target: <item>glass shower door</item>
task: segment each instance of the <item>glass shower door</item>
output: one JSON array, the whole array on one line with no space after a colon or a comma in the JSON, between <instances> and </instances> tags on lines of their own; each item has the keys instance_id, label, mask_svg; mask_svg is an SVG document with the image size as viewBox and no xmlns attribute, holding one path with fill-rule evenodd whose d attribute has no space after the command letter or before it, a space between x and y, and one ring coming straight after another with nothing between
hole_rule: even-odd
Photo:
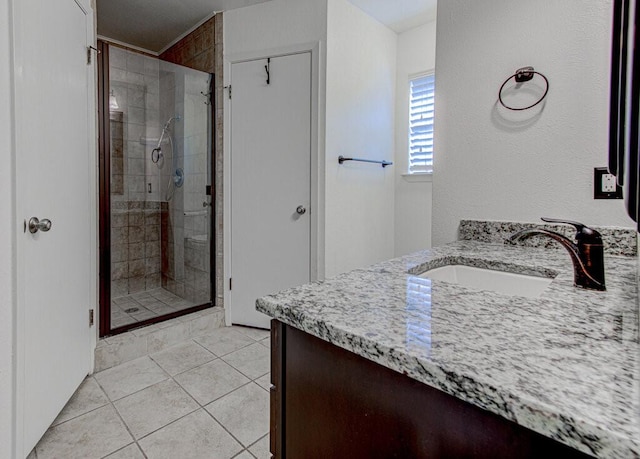
<instances>
[{"instance_id":1,"label":"glass shower door","mask_svg":"<svg viewBox=\"0 0 640 459\"><path fill-rule=\"evenodd\" d=\"M116 47L110 45L109 52L110 226L110 312L111 330L117 332L212 305L211 258L211 216L210 198L207 194L211 184L212 114L209 92L212 75Z\"/></svg>"}]
</instances>

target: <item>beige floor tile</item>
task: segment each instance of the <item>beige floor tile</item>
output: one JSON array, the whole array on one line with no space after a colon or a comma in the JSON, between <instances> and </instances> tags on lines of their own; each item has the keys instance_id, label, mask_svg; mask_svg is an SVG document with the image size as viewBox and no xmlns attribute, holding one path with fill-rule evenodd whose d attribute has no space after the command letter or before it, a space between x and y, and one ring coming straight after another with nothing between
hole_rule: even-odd
<instances>
[{"instance_id":1,"label":"beige floor tile","mask_svg":"<svg viewBox=\"0 0 640 459\"><path fill-rule=\"evenodd\" d=\"M271 384L271 380L270 373L268 373L257 379L254 381L266 390L270 391Z\"/></svg>"},{"instance_id":2,"label":"beige floor tile","mask_svg":"<svg viewBox=\"0 0 640 459\"><path fill-rule=\"evenodd\" d=\"M269 337L258 341L266 347L270 349L271 347L271 338Z\"/></svg>"},{"instance_id":3,"label":"beige floor tile","mask_svg":"<svg viewBox=\"0 0 640 459\"><path fill-rule=\"evenodd\" d=\"M189 328L188 323L180 322L173 326L159 329L147 335L147 341L148 349L150 354L164 350L188 340L190 331Z\"/></svg>"},{"instance_id":4,"label":"beige floor tile","mask_svg":"<svg viewBox=\"0 0 640 459\"><path fill-rule=\"evenodd\" d=\"M269 394L256 384L252 383L240 388L211 403L204 408L217 420L236 438L246 447L253 443L269 432Z\"/></svg>"},{"instance_id":5,"label":"beige floor tile","mask_svg":"<svg viewBox=\"0 0 640 459\"><path fill-rule=\"evenodd\" d=\"M258 459L270 459L271 455L269 450L270 446L269 435L267 435L249 447L249 451Z\"/></svg>"},{"instance_id":6,"label":"beige floor tile","mask_svg":"<svg viewBox=\"0 0 640 459\"><path fill-rule=\"evenodd\" d=\"M166 380L119 400L114 404L131 433L138 439L198 409L199 405L176 383L172 380Z\"/></svg>"},{"instance_id":7,"label":"beige floor tile","mask_svg":"<svg viewBox=\"0 0 640 459\"><path fill-rule=\"evenodd\" d=\"M250 380L220 359L219 359L175 376L174 379L193 397L202 405L204 405L232 391L243 385L247 384Z\"/></svg>"},{"instance_id":8,"label":"beige floor tile","mask_svg":"<svg viewBox=\"0 0 640 459\"><path fill-rule=\"evenodd\" d=\"M233 329L236 330L254 340L257 341L270 337L270 331L268 330L250 327L234 326Z\"/></svg>"},{"instance_id":9,"label":"beige floor tile","mask_svg":"<svg viewBox=\"0 0 640 459\"><path fill-rule=\"evenodd\" d=\"M218 356L222 356L247 346L253 344L255 341L234 329L235 328L225 327L213 331L210 333L195 339L197 342Z\"/></svg>"},{"instance_id":10,"label":"beige floor tile","mask_svg":"<svg viewBox=\"0 0 640 459\"><path fill-rule=\"evenodd\" d=\"M200 459L228 459L234 457L243 447L202 409L192 413L142 439L139 443L146 456L150 459L175 459L179 458Z\"/></svg>"},{"instance_id":11,"label":"beige floor tile","mask_svg":"<svg viewBox=\"0 0 640 459\"><path fill-rule=\"evenodd\" d=\"M171 375L175 375L191 369L213 360L217 357L198 344L192 341L187 342L151 355L150 357L167 372Z\"/></svg>"},{"instance_id":12,"label":"beige floor tile","mask_svg":"<svg viewBox=\"0 0 640 459\"><path fill-rule=\"evenodd\" d=\"M154 362L149 357L145 356L95 374L95 378L112 401L117 400L168 378L167 374Z\"/></svg>"},{"instance_id":13,"label":"beige floor tile","mask_svg":"<svg viewBox=\"0 0 640 459\"><path fill-rule=\"evenodd\" d=\"M226 362L251 379L255 379L265 374L270 371L270 351L258 342L252 345L226 355L222 359Z\"/></svg>"},{"instance_id":14,"label":"beige floor tile","mask_svg":"<svg viewBox=\"0 0 640 459\"><path fill-rule=\"evenodd\" d=\"M232 459L255 459L253 455L245 450L246 451L243 451L239 454Z\"/></svg>"},{"instance_id":15,"label":"beige floor tile","mask_svg":"<svg viewBox=\"0 0 640 459\"><path fill-rule=\"evenodd\" d=\"M138 446L134 443L106 457L105 459L145 459L143 454Z\"/></svg>"},{"instance_id":16,"label":"beige floor tile","mask_svg":"<svg viewBox=\"0 0 640 459\"><path fill-rule=\"evenodd\" d=\"M109 403L109 400L93 377L87 377L80 386L55 420L52 425L56 425L105 405Z\"/></svg>"},{"instance_id":17,"label":"beige floor tile","mask_svg":"<svg viewBox=\"0 0 640 459\"><path fill-rule=\"evenodd\" d=\"M107 405L51 428L47 431L36 447L38 459L76 459L82 459L101 458L131 443L133 439L112 406Z\"/></svg>"}]
</instances>

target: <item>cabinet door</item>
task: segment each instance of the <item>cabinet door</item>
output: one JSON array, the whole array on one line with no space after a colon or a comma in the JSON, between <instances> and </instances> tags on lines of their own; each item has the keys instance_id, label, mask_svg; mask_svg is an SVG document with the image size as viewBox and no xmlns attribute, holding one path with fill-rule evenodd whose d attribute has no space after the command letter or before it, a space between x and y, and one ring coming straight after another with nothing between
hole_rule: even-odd
<instances>
[{"instance_id":1,"label":"cabinet door","mask_svg":"<svg viewBox=\"0 0 640 459\"><path fill-rule=\"evenodd\" d=\"M499 458L531 458L544 457L585 458L589 456L459 399L301 331L278 322L271 328L276 337L272 344L272 383L276 387L272 400L272 452L276 458L338 457L359 458L420 458L467 457L492 459Z\"/></svg>"}]
</instances>

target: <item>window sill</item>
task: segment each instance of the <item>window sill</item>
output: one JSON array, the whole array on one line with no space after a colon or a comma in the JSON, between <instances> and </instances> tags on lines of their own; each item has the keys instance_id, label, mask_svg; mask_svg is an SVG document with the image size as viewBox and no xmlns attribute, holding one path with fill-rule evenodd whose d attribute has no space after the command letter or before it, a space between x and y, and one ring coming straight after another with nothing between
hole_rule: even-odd
<instances>
[{"instance_id":1,"label":"window sill","mask_svg":"<svg viewBox=\"0 0 640 459\"><path fill-rule=\"evenodd\" d=\"M411 174L405 173L407 174L402 174L402 179L408 182L432 182L433 173L417 173Z\"/></svg>"}]
</instances>

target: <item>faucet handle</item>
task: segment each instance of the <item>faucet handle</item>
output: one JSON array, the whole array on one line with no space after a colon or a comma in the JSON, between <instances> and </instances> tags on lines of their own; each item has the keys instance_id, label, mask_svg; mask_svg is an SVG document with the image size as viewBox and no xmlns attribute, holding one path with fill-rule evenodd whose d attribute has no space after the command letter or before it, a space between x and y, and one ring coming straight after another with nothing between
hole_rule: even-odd
<instances>
[{"instance_id":1,"label":"faucet handle","mask_svg":"<svg viewBox=\"0 0 640 459\"><path fill-rule=\"evenodd\" d=\"M602 243L601 234L597 231L589 227L582 223L573 221L541 217L541 220L548 223L553 223L566 224L571 225L575 227L577 232L576 236L576 240L580 242L593 244L596 243Z\"/></svg>"}]
</instances>

